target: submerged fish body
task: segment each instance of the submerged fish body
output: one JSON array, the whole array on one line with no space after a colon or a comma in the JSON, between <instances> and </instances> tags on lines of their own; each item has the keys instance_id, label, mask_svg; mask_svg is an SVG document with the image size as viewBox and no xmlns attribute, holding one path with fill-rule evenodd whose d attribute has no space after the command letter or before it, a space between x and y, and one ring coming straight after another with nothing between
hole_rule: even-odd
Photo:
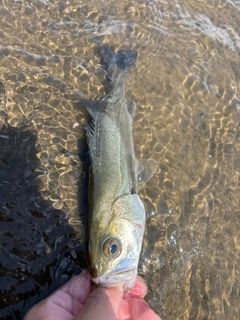
<instances>
[{"instance_id":1,"label":"submerged fish body","mask_svg":"<svg viewBox=\"0 0 240 320\"><path fill-rule=\"evenodd\" d=\"M125 99L125 84L129 67L135 64L137 56L136 51L126 51L120 50L115 54L108 52L103 59L107 66L107 71L110 82L110 92L101 100L97 102L85 100L81 100L92 117L92 121L86 130L92 169L91 198L90 202L91 212L89 216L89 252L91 267L91 275L94 282L106 286L112 286L122 284L127 288L132 287L135 282L145 224L145 211L143 203L137 194L138 184L147 181L153 174L154 170L150 171L143 168L139 165L135 158L132 134L132 122L135 104Z\"/></svg>"}]
</instances>

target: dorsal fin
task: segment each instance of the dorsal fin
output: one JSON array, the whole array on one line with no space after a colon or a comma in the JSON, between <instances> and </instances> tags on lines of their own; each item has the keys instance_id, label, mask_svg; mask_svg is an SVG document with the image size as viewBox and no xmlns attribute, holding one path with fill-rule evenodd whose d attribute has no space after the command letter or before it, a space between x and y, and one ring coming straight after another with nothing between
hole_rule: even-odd
<instances>
[{"instance_id":1,"label":"dorsal fin","mask_svg":"<svg viewBox=\"0 0 240 320\"><path fill-rule=\"evenodd\" d=\"M96 115L99 111L99 103L98 101L83 99L80 98L79 101L84 105L88 112L92 117L94 120L96 117Z\"/></svg>"}]
</instances>

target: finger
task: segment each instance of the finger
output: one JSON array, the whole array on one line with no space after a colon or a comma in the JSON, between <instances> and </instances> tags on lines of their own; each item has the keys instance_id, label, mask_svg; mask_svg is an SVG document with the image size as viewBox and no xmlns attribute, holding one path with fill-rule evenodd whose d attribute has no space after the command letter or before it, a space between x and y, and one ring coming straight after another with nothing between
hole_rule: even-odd
<instances>
[{"instance_id":1,"label":"finger","mask_svg":"<svg viewBox=\"0 0 240 320\"><path fill-rule=\"evenodd\" d=\"M78 315L73 320L90 320L94 319L101 320L115 320L117 316L119 309L120 304L123 298L123 288L119 287L108 288L98 287L92 291L87 300L85 304Z\"/></svg>"},{"instance_id":2,"label":"finger","mask_svg":"<svg viewBox=\"0 0 240 320\"><path fill-rule=\"evenodd\" d=\"M129 306L130 319L133 320L161 320L159 316L155 313L143 299L139 298L129 298L128 304Z\"/></svg>"}]
</instances>

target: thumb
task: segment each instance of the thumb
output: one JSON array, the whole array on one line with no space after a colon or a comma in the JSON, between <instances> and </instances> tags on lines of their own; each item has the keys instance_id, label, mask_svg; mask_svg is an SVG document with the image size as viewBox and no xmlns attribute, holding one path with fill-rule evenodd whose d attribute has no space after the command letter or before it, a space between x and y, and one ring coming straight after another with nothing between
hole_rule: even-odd
<instances>
[{"instance_id":1,"label":"thumb","mask_svg":"<svg viewBox=\"0 0 240 320\"><path fill-rule=\"evenodd\" d=\"M78 315L73 320L90 320L94 319L103 320L116 320L117 316L119 310L120 304L123 298L123 288L119 287L106 288L102 287L98 287L92 291L83 307Z\"/></svg>"}]
</instances>

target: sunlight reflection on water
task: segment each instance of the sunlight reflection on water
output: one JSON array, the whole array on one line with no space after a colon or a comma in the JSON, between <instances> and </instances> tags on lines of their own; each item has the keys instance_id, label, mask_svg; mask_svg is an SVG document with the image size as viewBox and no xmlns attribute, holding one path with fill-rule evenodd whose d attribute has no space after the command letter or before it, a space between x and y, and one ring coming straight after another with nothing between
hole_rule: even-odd
<instances>
[{"instance_id":1,"label":"sunlight reflection on water","mask_svg":"<svg viewBox=\"0 0 240 320\"><path fill-rule=\"evenodd\" d=\"M239 266L240 262L239 209L240 136L239 125L240 98L239 93L240 6L238 1L147 1L114 2L96 1L9 1L2 2L0 14L0 146L0 202L0 249L1 253L0 290L2 296L1 319L19 319L27 308L66 281L73 272L78 272L87 265L84 240L87 209L87 148L83 127L88 121L85 111L80 108L78 97L97 99L104 95L105 72L100 66L96 48L98 40L115 48L133 49L138 51L137 67L130 72L126 87L126 95L135 101L137 106L134 121L134 140L137 159L153 157L158 163L159 169L141 193L147 207L147 223L139 272L146 280L149 290L146 299L162 319L240 319L239 303Z\"/></svg>"}]
</instances>

